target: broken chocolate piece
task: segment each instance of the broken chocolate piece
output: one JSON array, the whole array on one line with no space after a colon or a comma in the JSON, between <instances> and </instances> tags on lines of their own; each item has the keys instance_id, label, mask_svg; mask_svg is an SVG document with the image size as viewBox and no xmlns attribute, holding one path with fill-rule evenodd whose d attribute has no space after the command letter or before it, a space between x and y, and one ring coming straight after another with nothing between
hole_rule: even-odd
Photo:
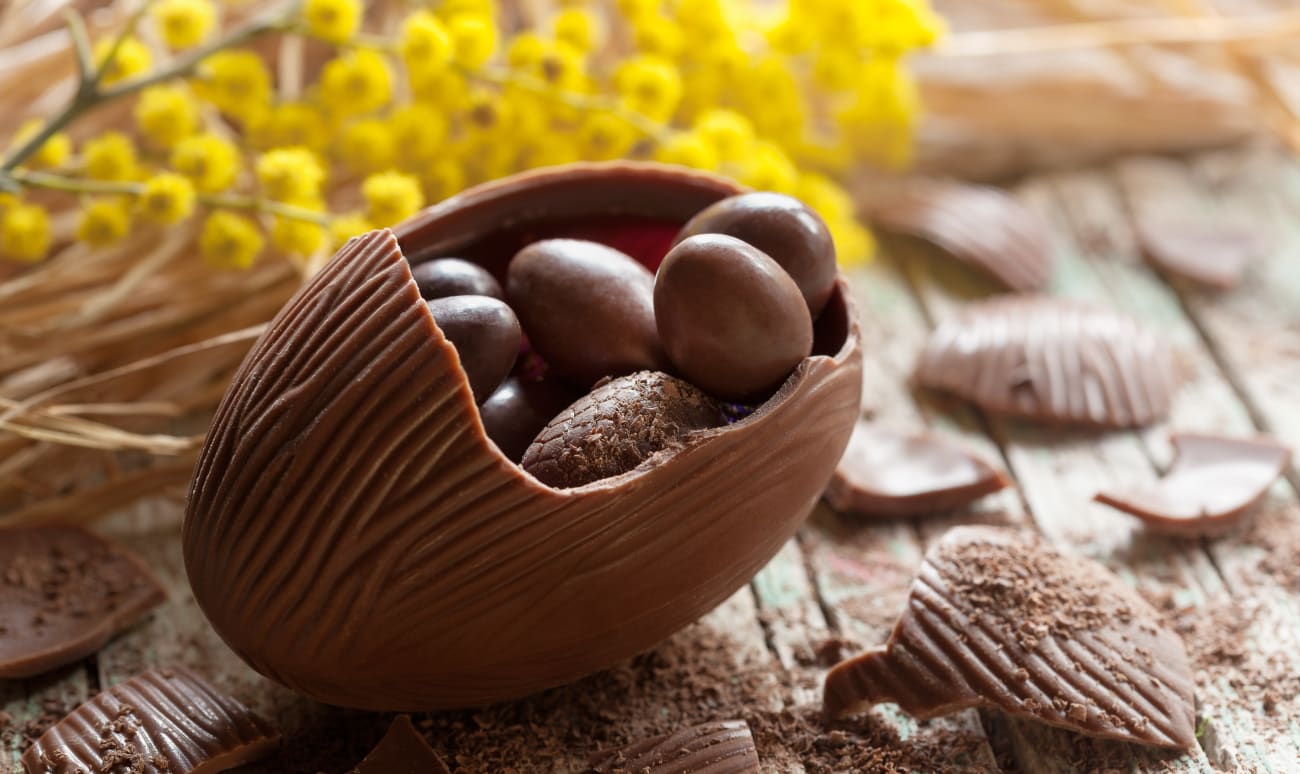
<instances>
[{"instance_id":1,"label":"broken chocolate piece","mask_svg":"<svg viewBox=\"0 0 1300 774\"><path fill-rule=\"evenodd\" d=\"M657 737L619 749L598 752L589 759L590 770L599 774L756 774L760 771L758 754L748 725L743 719L695 725L669 735Z\"/></svg>"},{"instance_id":2,"label":"broken chocolate piece","mask_svg":"<svg viewBox=\"0 0 1300 774\"><path fill-rule=\"evenodd\" d=\"M163 588L141 561L124 548L86 530L75 527L0 528L0 680L30 677L75 662L95 652L121 631L135 623L167 598Z\"/></svg>"},{"instance_id":3,"label":"broken chocolate piece","mask_svg":"<svg viewBox=\"0 0 1300 774\"><path fill-rule=\"evenodd\" d=\"M348 774L450 774L445 764L420 733L414 728L408 715L396 717L385 735L375 748Z\"/></svg>"},{"instance_id":4,"label":"broken chocolate piece","mask_svg":"<svg viewBox=\"0 0 1300 774\"><path fill-rule=\"evenodd\" d=\"M1006 477L982 459L968 453L957 444L935 433L912 433L883 427L861 419L857 424L848 446L824 494L827 503L838 511L869 517L894 517L919 515L954 509L1007 486Z\"/></svg>"},{"instance_id":5,"label":"broken chocolate piece","mask_svg":"<svg viewBox=\"0 0 1300 774\"><path fill-rule=\"evenodd\" d=\"M1237 285L1248 263L1267 251L1267 241L1256 232L1243 226L1199 222L1190 220L1175 222L1139 218L1135 224L1135 231L1147 259L1158 268L1201 284L1221 289L1229 289Z\"/></svg>"},{"instance_id":6,"label":"broken chocolate piece","mask_svg":"<svg viewBox=\"0 0 1300 774\"><path fill-rule=\"evenodd\" d=\"M1118 428L1148 425L1167 414L1180 374L1172 346L1128 315L1056 297L1002 297L969 305L960 315L942 322L932 333L918 361L915 376L920 385L953 393L988 411L1046 421Z\"/></svg>"},{"instance_id":7,"label":"broken chocolate piece","mask_svg":"<svg viewBox=\"0 0 1300 774\"><path fill-rule=\"evenodd\" d=\"M987 186L941 181L929 181L912 185L872 207L868 217L881 230L918 238L934 244L962 262L980 269L1012 290L1027 292L1042 290L1048 283L1051 267L1051 233L1042 219L1002 190Z\"/></svg>"},{"instance_id":8,"label":"broken chocolate piece","mask_svg":"<svg viewBox=\"0 0 1300 774\"><path fill-rule=\"evenodd\" d=\"M279 734L263 719L192 672L181 667L146 671L93 697L57 723L34 743L21 758L27 774L73 774L123 771L174 774L211 774L253 762L270 753L279 743Z\"/></svg>"},{"instance_id":9,"label":"broken chocolate piece","mask_svg":"<svg viewBox=\"0 0 1300 774\"><path fill-rule=\"evenodd\" d=\"M1182 749L1195 748L1194 683L1184 645L1148 603L1104 567L1088 559L1062 554L1035 537L1003 528L963 526L949 530L927 554L910 591L907 604L886 645L836 665L825 679L824 710L836 718L877 703L894 702L914 717L929 718L981 705L1094 736Z\"/></svg>"},{"instance_id":10,"label":"broken chocolate piece","mask_svg":"<svg viewBox=\"0 0 1300 774\"><path fill-rule=\"evenodd\" d=\"M1190 433L1176 433L1170 436L1176 455L1170 470L1158 481L1113 493L1100 491L1093 499L1139 517L1153 530L1190 535L1213 534L1230 528L1267 493L1270 486L1282 473L1290 459L1290 449L1268 438L1240 439Z\"/></svg>"}]
</instances>

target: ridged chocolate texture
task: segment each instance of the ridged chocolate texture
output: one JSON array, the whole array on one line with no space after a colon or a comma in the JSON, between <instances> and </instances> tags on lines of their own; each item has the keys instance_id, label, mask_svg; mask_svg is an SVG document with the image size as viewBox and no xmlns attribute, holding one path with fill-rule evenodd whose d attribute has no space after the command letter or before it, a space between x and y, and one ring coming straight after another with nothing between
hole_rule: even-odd
<instances>
[{"instance_id":1,"label":"ridged chocolate texture","mask_svg":"<svg viewBox=\"0 0 1300 774\"><path fill-rule=\"evenodd\" d=\"M31 677L93 654L120 631L137 622L167 598L163 589L144 563L125 549L79 527L44 527L0 529L0 680Z\"/></svg>"},{"instance_id":2,"label":"ridged chocolate texture","mask_svg":"<svg viewBox=\"0 0 1300 774\"><path fill-rule=\"evenodd\" d=\"M727 598L769 560L812 509L842 452L858 411L861 383L859 331L842 282L819 322L820 354L805 359L778 393L743 421L697 434L659 464L577 490L559 491L541 485L504 457L486 435L451 346L434 326L393 236L377 231L352 242L286 304L245 359L214 417L191 483L183 539L186 567L196 598L218 633L256 669L310 696L338 705L389 710L470 706L527 694L597 671L652 646ZM410 253L464 254L502 224L547 226L551 206L582 222L616 210L675 220L667 239L698 209L737 190L721 179L654 165L607 164L565 167L497 182L444 202L398 230Z\"/></svg>"},{"instance_id":3,"label":"ridged chocolate texture","mask_svg":"<svg viewBox=\"0 0 1300 774\"><path fill-rule=\"evenodd\" d=\"M969 305L961 314L940 324L931 334L914 372L918 384L954 393L988 411L1053 422L1117 428L1143 426L1165 417L1181 376L1174 351L1166 341L1125 314L1060 298L1028 296L997 298Z\"/></svg>"},{"instance_id":4,"label":"ridged chocolate texture","mask_svg":"<svg viewBox=\"0 0 1300 774\"><path fill-rule=\"evenodd\" d=\"M993 187L951 182L932 181L908 186L871 208L870 219L882 230L916 237L934 244L961 261L982 271L1011 289L1022 292L1040 291L1048 285L1052 263L1052 248L1049 230L1039 217L1002 190Z\"/></svg>"},{"instance_id":5,"label":"ridged chocolate texture","mask_svg":"<svg viewBox=\"0 0 1300 774\"><path fill-rule=\"evenodd\" d=\"M692 726L668 735L657 737L622 748L595 753L589 760L590 769L598 774L759 774L760 762L751 732L744 720L733 720Z\"/></svg>"},{"instance_id":6,"label":"ridged chocolate texture","mask_svg":"<svg viewBox=\"0 0 1300 774\"><path fill-rule=\"evenodd\" d=\"M1159 481L1114 492L1100 492L1093 499L1140 517L1151 530L1188 535L1217 534L1232 528L1246 512L1264 496L1273 482L1282 474L1290 459L1290 449L1269 438L1243 439L1180 432L1170 438L1177 456L1168 473Z\"/></svg>"},{"instance_id":7,"label":"ridged chocolate texture","mask_svg":"<svg viewBox=\"0 0 1300 774\"><path fill-rule=\"evenodd\" d=\"M983 460L967 452L956 443L934 433L909 433L860 420L824 495L827 502L834 509L860 516L889 518L921 515L958 508L985 495L1001 490L1007 485L1005 476Z\"/></svg>"},{"instance_id":8,"label":"ridged chocolate texture","mask_svg":"<svg viewBox=\"0 0 1300 774\"><path fill-rule=\"evenodd\" d=\"M272 752L279 744L279 733L260 717L186 668L169 668L146 671L93 697L54 725L22 756L27 774L79 774L122 771L161 772L168 774L211 774L253 762Z\"/></svg>"},{"instance_id":9,"label":"ridged chocolate texture","mask_svg":"<svg viewBox=\"0 0 1300 774\"><path fill-rule=\"evenodd\" d=\"M824 707L833 718L883 702L892 702L916 718L929 718L978 705L1095 736L1187 750L1196 746L1193 679L1183 643L1137 593L1093 560L1062 555L1036 538L998 527L960 527L950 530L927 554L887 645L838 664L825 679Z\"/></svg>"}]
</instances>

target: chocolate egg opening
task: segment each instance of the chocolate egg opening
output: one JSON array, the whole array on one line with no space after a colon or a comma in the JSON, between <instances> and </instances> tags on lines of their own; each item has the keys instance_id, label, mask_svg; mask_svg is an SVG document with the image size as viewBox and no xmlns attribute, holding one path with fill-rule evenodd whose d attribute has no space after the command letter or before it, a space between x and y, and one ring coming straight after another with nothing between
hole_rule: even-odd
<instances>
[{"instance_id":1,"label":"chocolate egg opening","mask_svg":"<svg viewBox=\"0 0 1300 774\"><path fill-rule=\"evenodd\" d=\"M523 471L488 439L459 359L420 296L408 264L455 254L502 277L507 260L522 246L547 237L579 238L608 244L654 269L685 221L710 204L741 190L722 178L651 164L610 163L566 166L507 178L454 196L395 229L354 240L286 304L247 356L218 408L191 483L183 539L186 567L196 598L217 631L253 668L313 698L334 704L376 710L418 710L482 705L563 684L643 651L707 612L747 582L791 536L817 501L847 443L860 404L861 368L858 325L842 279L815 325L813 353L752 413L730 424L693 432L674 450L626 473L564 491L547 487Z\"/></svg>"}]
</instances>

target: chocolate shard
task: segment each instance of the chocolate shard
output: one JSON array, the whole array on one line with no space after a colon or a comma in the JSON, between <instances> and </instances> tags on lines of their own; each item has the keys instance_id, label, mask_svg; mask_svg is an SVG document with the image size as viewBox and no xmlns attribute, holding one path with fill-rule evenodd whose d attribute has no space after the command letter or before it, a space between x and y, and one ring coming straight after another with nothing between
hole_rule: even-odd
<instances>
[{"instance_id":1,"label":"chocolate shard","mask_svg":"<svg viewBox=\"0 0 1300 774\"><path fill-rule=\"evenodd\" d=\"M67 774L135 772L142 774L211 774L256 761L275 749L281 737L266 721L189 670L180 667L148 670L93 697L54 725L31 746L21 759L27 774Z\"/></svg>"},{"instance_id":2,"label":"chocolate shard","mask_svg":"<svg viewBox=\"0 0 1300 774\"><path fill-rule=\"evenodd\" d=\"M1244 226L1187 220L1173 221L1139 217L1135 223L1135 231L1145 256L1152 264L1165 271L1214 288L1229 289L1237 285L1249 262L1263 255L1268 249L1268 240L1255 231Z\"/></svg>"},{"instance_id":3,"label":"chocolate shard","mask_svg":"<svg viewBox=\"0 0 1300 774\"><path fill-rule=\"evenodd\" d=\"M916 381L923 386L948 391L994 413L1016 415L1043 421L1113 428L1135 427L1150 424L1166 415L1181 376L1174 350L1166 341L1125 314L1057 297L1000 297L969 305L962 313L937 325L922 352L915 370Z\"/></svg>"},{"instance_id":4,"label":"chocolate shard","mask_svg":"<svg viewBox=\"0 0 1300 774\"><path fill-rule=\"evenodd\" d=\"M826 502L835 510L865 517L906 517L954 509L1008 486L1006 476L982 459L969 453L956 443L938 434L905 432L860 420L824 494Z\"/></svg>"},{"instance_id":5,"label":"chocolate shard","mask_svg":"<svg viewBox=\"0 0 1300 774\"><path fill-rule=\"evenodd\" d=\"M395 718L388 731L375 748L348 774L449 774L448 768L422 735L414 728L408 715L402 715Z\"/></svg>"},{"instance_id":6,"label":"chocolate shard","mask_svg":"<svg viewBox=\"0 0 1300 774\"><path fill-rule=\"evenodd\" d=\"M165 591L143 562L124 548L93 533L77 527L52 526L0 529L0 679L24 679L81 659L97 651L119 632L135 623L166 599Z\"/></svg>"},{"instance_id":7,"label":"chocolate shard","mask_svg":"<svg viewBox=\"0 0 1300 774\"><path fill-rule=\"evenodd\" d=\"M1009 288L1021 292L1039 291L1046 287L1050 277L1052 249L1049 229L1041 218L1001 189L948 181L927 181L908 186L870 209L869 218L881 230L918 238L934 244L959 260L984 272Z\"/></svg>"},{"instance_id":8,"label":"chocolate shard","mask_svg":"<svg viewBox=\"0 0 1300 774\"><path fill-rule=\"evenodd\" d=\"M836 665L825 680L824 710L836 718L877 703L894 702L914 717L929 718L970 707L985 706L1089 735L1180 749L1196 747L1193 678L1182 640L1162 623L1158 613L1133 590L1096 562L1060 553L1035 537L1004 528L964 526L949 530L927 554L910 591L905 608L886 645Z\"/></svg>"},{"instance_id":9,"label":"chocolate shard","mask_svg":"<svg viewBox=\"0 0 1300 774\"><path fill-rule=\"evenodd\" d=\"M600 774L756 774L760 771L758 754L748 724L741 719L696 725L622 748L597 752L589 759L590 771Z\"/></svg>"},{"instance_id":10,"label":"chocolate shard","mask_svg":"<svg viewBox=\"0 0 1300 774\"><path fill-rule=\"evenodd\" d=\"M1159 481L1116 492L1098 492L1093 499L1139 517L1153 530L1190 535L1214 534L1230 528L1266 494L1270 486L1282 473L1290 460L1291 453L1288 447L1266 438L1241 439L1191 433L1177 433L1170 436L1176 456L1170 471Z\"/></svg>"}]
</instances>

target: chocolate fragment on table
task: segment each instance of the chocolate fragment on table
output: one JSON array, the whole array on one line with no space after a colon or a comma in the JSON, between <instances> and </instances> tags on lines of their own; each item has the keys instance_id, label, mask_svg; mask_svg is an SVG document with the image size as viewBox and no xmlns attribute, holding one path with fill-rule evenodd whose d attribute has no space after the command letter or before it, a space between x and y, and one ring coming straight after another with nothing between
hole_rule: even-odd
<instances>
[{"instance_id":1,"label":"chocolate fragment on table","mask_svg":"<svg viewBox=\"0 0 1300 774\"><path fill-rule=\"evenodd\" d=\"M758 774L760 762L751 732L743 719L701 724L683 729L672 734L656 737L622 748L598 752L589 759L590 771L600 774Z\"/></svg>"},{"instance_id":2,"label":"chocolate fragment on table","mask_svg":"<svg viewBox=\"0 0 1300 774\"><path fill-rule=\"evenodd\" d=\"M28 774L65 774L135 772L142 774L211 774L253 762L272 752L280 742L280 735L266 721L186 668L166 668L146 671L95 696L64 717L35 742L21 760Z\"/></svg>"},{"instance_id":3,"label":"chocolate fragment on table","mask_svg":"<svg viewBox=\"0 0 1300 774\"><path fill-rule=\"evenodd\" d=\"M1249 262L1261 256L1268 248L1268 241L1257 232L1244 226L1200 222L1188 220L1172 221L1138 217L1135 223L1135 231L1145 256L1152 264L1165 271L1214 288L1229 290L1237 285Z\"/></svg>"},{"instance_id":4,"label":"chocolate fragment on table","mask_svg":"<svg viewBox=\"0 0 1300 774\"><path fill-rule=\"evenodd\" d=\"M929 718L971 707L987 707L1089 735L1179 749L1196 747L1193 678L1183 642L1136 592L1095 561L1060 553L1037 538L1004 528L963 526L948 531L928 553L911 588L906 607L885 645L836 665L825 680L824 710L833 719L881 702L892 702L916 718Z\"/></svg>"},{"instance_id":5,"label":"chocolate fragment on table","mask_svg":"<svg viewBox=\"0 0 1300 774\"><path fill-rule=\"evenodd\" d=\"M97 651L118 633L137 622L167 598L163 588L143 562L121 546L79 527L0 528L0 680L30 677L79 660Z\"/></svg>"},{"instance_id":6,"label":"chocolate fragment on table","mask_svg":"<svg viewBox=\"0 0 1300 774\"><path fill-rule=\"evenodd\" d=\"M872 223L883 231L911 236L932 243L962 262L979 269L1014 291L1029 292L1043 290L1049 282L1052 260L1050 230L1039 216L1025 207L1006 192L993 187L946 181L928 181L907 186L870 208L868 215Z\"/></svg>"},{"instance_id":7,"label":"chocolate fragment on table","mask_svg":"<svg viewBox=\"0 0 1300 774\"><path fill-rule=\"evenodd\" d=\"M1167 341L1126 314L1065 299L1041 296L997 298L968 305L961 313L940 323L931 334L919 358L914 375L920 385L956 394L990 412L1051 422L1108 428L1139 427L1165 417L1182 374L1173 349Z\"/></svg>"},{"instance_id":8,"label":"chocolate fragment on table","mask_svg":"<svg viewBox=\"0 0 1300 774\"><path fill-rule=\"evenodd\" d=\"M448 768L422 735L414 728L408 715L402 715L395 718L386 734L372 751L355 767L347 774L449 774Z\"/></svg>"},{"instance_id":9,"label":"chocolate fragment on table","mask_svg":"<svg viewBox=\"0 0 1300 774\"><path fill-rule=\"evenodd\" d=\"M955 509L1008 486L1006 477L984 460L967 452L957 443L932 432L907 432L859 419L845 452L824 494L825 501L835 510L863 517L907 517Z\"/></svg>"},{"instance_id":10,"label":"chocolate fragment on table","mask_svg":"<svg viewBox=\"0 0 1300 774\"><path fill-rule=\"evenodd\" d=\"M1141 518L1149 529L1187 535L1215 534L1231 528L1266 494L1270 486L1283 472L1290 460L1291 449L1268 438L1245 439L1192 433L1175 433L1170 437L1177 456L1167 474L1157 481L1114 492L1098 492L1093 499Z\"/></svg>"}]
</instances>

